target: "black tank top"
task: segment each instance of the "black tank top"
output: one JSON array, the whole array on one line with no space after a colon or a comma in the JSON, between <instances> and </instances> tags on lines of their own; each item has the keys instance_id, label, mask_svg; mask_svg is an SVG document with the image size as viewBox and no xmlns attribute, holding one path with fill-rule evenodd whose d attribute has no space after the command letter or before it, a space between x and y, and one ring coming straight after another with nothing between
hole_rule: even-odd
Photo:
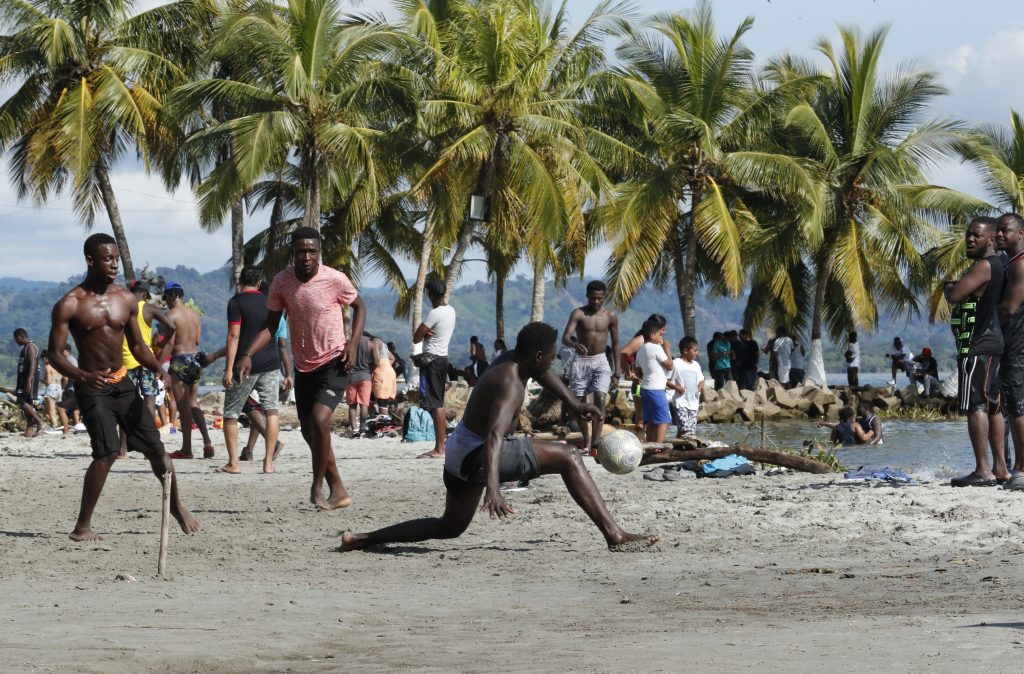
<instances>
[{"instance_id":1,"label":"black tank top","mask_svg":"<svg viewBox=\"0 0 1024 674\"><path fill-rule=\"evenodd\" d=\"M950 321L956 345L958 357L980 355L1000 355L1003 351L1004 341L997 314L997 307L1002 295L1003 285L1003 258L999 255L993 255L985 258L991 269L991 278L981 297L971 297L953 307Z\"/></svg>"},{"instance_id":2,"label":"black tank top","mask_svg":"<svg viewBox=\"0 0 1024 674\"><path fill-rule=\"evenodd\" d=\"M1008 324L1004 331L1004 343L1003 360L1008 363L1019 364L1024 364L1024 305L1021 305L1015 312L1010 315ZM1024 258L1018 255L1010 259L1004 268L1006 272L1013 264L1024 264ZM1005 280L1007 286L1009 277L1007 272Z\"/></svg>"}]
</instances>

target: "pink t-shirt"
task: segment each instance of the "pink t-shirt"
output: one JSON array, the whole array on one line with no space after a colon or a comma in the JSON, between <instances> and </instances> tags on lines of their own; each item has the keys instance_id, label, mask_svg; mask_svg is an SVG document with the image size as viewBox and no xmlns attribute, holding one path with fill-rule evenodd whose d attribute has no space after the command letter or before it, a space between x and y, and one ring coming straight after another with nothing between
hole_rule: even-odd
<instances>
[{"instance_id":1,"label":"pink t-shirt","mask_svg":"<svg viewBox=\"0 0 1024 674\"><path fill-rule=\"evenodd\" d=\"M271 285L268 300L268 308L272 311L286 311L295 368L301 372L310 372L330 362L344 351L346 344L342 308L348 306L357 298L357 290L345 274L321 264L313 278L304 283L298 280L293 267L289 267L275 276Z\"/></svg>"}]
</instances>

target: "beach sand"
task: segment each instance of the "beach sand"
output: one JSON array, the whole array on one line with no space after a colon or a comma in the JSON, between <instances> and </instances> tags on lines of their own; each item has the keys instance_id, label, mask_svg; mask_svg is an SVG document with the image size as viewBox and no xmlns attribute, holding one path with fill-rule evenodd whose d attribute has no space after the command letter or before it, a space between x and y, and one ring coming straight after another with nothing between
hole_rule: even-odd
<instances>
[{"instance_id":1,"label":"beach sand","mask_svg":"<svg viewBox=\"0 0 1024 674\"><path fill-rule=\"evenodd\" d=\"M310 459L298 431L281 433L286 446L276 475L262 476L255 461L239 477L211 473L225 458L221 433L214 430L218 458L176 462L183 498L204 526L194 538L171 530L167 579L156 578L161 489L141 457L116 463L96 511L93 526L109 540L81 545L66 538L77 513L83 473L89 461L87 436L0 439L0 670L73 672L414 671L420 672L935 671L1019 671L1024 649L1024 598L1018 581L1024 562L1024 494L992 489L955 490L937 483L900 488L842 484L841 476L793 475L670 482L643 481L640 472L617 477L588 462L614 514L628 531L660 530L665 540L644 554L612 554L555 476L539 479L532 490L508 496L519 515L503 524L479 515L461 539L392 546L365 553L335 553L341 529L366 530L408 518L439 514L443 500L440 462L412 458L429 446L387 440L333 440L353 507L321 514L306 503Z\"/></svg>"}]
</instances>

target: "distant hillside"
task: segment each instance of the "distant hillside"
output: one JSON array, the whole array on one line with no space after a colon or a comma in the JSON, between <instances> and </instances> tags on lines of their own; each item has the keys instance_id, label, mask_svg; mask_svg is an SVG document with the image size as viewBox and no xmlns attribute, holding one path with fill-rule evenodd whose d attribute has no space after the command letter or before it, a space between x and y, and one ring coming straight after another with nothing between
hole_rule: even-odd
<instances>
[{"instance_id":1,"label":"distant hillside","mask_svg":"<svg viewBox=\"0 0 1024 674\"><path fill-rule=\"evenodd\" d=\"M50 312L57 299L80 279L74 278L60 284L0 278L0 334L6 337L0 341L0 381L9 385L14 379L18 349L11 338L14 328L25 327L34 341L44 347L49 329ZM180 266L176 268L158 268L152 273L177 282L205 313L203 320L203 347L213 351L223 345L226 334L226 304L232 293L228 286L228 273L224 270L200 273L193 269ZM884 318L875 334L861 334L862 366L863 371L883 371L887 366L884 356L893 336L898 335L916 352L926 345L932 348L943 370L949 369L953 351L950 330L945 324L933 325L923 321L909 324ZM468 360L469 338L478 335L490 354L494 338L494 288L490 283L478 282L455 289L452 299L458 318L451 348L452 360L459 366ZM403 355L409 351L410 327L407 321L392 318L395 296L389 288L365 288L361 291L369 310L367 329L387 341L395 341ZM683 333L677 298L670 292L647 291L639 295L628 310L621 314L620 321L623 342L632 336L650 313L663 313L669 320L669 337L676 342ZM745 298L735 300L702 298L698 305L699 340L703 347L713 331L738 328ZM585 301L585 280L573 279L564 287L547 286L545 319L561 331L571 310ZM531 280L522 275L506 283L506 340L512 346L517 330L528 320L532 295ZM843 345L826 344L826 359L830 371L838 372L846 370L841 355ZM222 368L222 360L208 371L207 381L218 381ZM763 343L763 331L756 338Z\"/></svg>"}]
</instances>

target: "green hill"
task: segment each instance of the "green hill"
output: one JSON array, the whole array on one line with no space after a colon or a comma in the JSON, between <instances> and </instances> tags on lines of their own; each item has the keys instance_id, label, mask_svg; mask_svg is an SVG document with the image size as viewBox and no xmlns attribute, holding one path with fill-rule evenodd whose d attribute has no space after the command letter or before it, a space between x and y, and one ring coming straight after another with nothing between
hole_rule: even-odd
<instances>
[{"instance_id":1,"label":"green hill","mask_svg":"<svg viewBox=\"0 0 1024 674\"><path fill-rule=\"evenodd\" d=\"M0 279L0 334L6 335L0 350L0 380L8 385L13 382L18 350L11 337L14 328L25 327L34 341L44 346L48 335L50 312L55 301L80 279L74 278L60 284L31 282L18 279ZM950 330L945 324L934 325L924 321L909 322L885 317L874 334L861 334L862 371L884 371L888 365L883 356L893 336L900 335L915 352L928 345L933 349L942 369L949 369L953 351ZM174 268L158 268L152 273L178 282L203 311L203 347L211 351L223 345L226 334L226 304L232 293L228 286L228 271L222 270L200 273L193 269L181 266ZM457 288L452 299L458 318L450 352L453 361L458 367L468 362L469 338L478 335L490 353L494 338L494 288L490 283L478 282ZM677 299L672 293L649 290L640 294L619 319L624 342L638 330L644 318L653 313L663 313L669 320L669 335L675 342L683 334ZM387 288L365 288L361 291L369 310L367 329L387 341L395 341L403 355L409 351L410 327L407 322L392 318L395 295ZM698 336L700 344L707 342L713 331L738 328L745 299L703 298L699 304L698 321L702 334ZM584 302L586 280L573 279L565 287L547 286L545 319L561 331L572 308ZM532 292L530 279L520 276L506 283L506 340L512 345L516 333L529 317ZM844 346L827 344L825 356L829 370L835 372L846 370L841 355ZM207 381L218 380L222 369L222 361L209 368ZM756 337L763 343L763 332Z\"/></svg>"}]
</instances>

